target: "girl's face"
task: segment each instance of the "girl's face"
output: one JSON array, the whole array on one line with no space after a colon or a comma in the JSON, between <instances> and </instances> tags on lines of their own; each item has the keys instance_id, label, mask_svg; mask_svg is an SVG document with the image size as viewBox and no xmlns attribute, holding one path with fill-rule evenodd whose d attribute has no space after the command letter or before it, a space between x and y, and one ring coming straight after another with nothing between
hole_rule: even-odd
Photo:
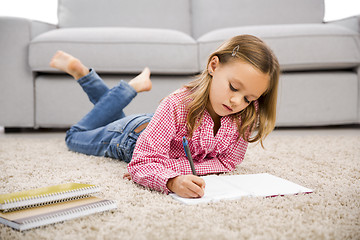
<instances>
[{"instance_id":1,"label":"girl's face","mask_svg":"<svg viewBox=\"0 0 360 240\"><path fill-rule=\"evenodd\" d=\"M209 102L207 109L214 120L220 117L229 115L240 112L244 109L253 101L257 100L268 88L270 79L269 75L263 73L259 70L255 68L250 64L240 60L230 62L225 64L221 64L218 57L214 56L210 62L208 68L209 73L212 77L209 96Z\"/></svg>"}]
</instances>

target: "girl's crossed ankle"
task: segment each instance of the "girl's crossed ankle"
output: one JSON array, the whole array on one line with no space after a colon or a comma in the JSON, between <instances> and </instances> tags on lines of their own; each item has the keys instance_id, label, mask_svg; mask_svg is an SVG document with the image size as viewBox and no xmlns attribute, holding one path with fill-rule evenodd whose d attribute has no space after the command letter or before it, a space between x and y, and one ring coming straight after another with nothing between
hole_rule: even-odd
<instances>
[{"instance_id":1,"label":"girl's crossed ankle","mask_svg":"<svg viewBox=\"0 0 360 240\"><path fill-rule=\"evenodd\" d=\"M87 75L89 73L89 69L81 63L82 62L78 59L69 54L62 51L57 51L55 55L53 57L50 62L50 66L59 70L66 72L77 80L82 77Z\"/></svg>"}]
</instances>

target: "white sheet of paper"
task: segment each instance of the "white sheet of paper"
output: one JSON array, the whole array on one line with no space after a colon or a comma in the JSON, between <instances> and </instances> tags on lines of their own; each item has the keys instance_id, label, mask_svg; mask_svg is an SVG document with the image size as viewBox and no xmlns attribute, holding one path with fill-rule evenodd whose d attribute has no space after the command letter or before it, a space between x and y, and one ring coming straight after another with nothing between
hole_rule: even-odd
<instances>
[{"instance_id":1,"label":"white sheet of paper","mask_svg":"<svg viewBox=\"0 0 360 240\"><path fill-rule=\"evenodd\" d=\"M267 173L262 173L258 174L238 175L227 176L223 176L223 180L227 181L230 184L242 190L252 196L262 196L266 197L267 196L288 195L302 193L312 192L312 190L299 185L284 179L275 176Z\"/></svg>"},{"instance_id":2,"label":"white sheet of paper","mask_svg":"<svg viewBox=\"0 0 360 240\"><path fill-rule=\"evenodd\" d=\"M247 192L242 191L236 187L223 181L221 176L213 175L210 175L202 177L205 181L206 185L205 186L205 195L201 198L194 198L192 199L179 197L179 196L175 194L171 194L173 198L174 198L184 203L189 204L194 204L210 202L214 202L225 199L237 199L243 196L248 196Z\"/></svg>"},{"instance_id":3,"label":"white sheet of paper","mask_svg":"<svg viewBox=\"0 0 360 240\"><path fill-rule=\"evenodd\" d=\"M238 199L245 196L250 196L257 197L261 196L265 197L269 196L288 195L302 193L310 193L314 191L289 181L272 175L267 173L261 173L259 174L235 175L220 176L212 175L202 177L205 181L206 184L205 189L205 195L201 198L192 199L179 197L177 194L170 194L173 198L183 203L191 205L201 203L214 202L222 200L231 200Z\"/></svg>"}]
</instances>

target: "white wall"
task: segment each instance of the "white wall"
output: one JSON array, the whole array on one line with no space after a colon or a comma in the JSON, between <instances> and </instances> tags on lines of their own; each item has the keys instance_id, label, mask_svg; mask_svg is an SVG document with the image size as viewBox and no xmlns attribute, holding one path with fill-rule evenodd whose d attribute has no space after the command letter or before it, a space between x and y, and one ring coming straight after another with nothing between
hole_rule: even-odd
<instances>
[{"instance_id":1,"label":"white wall","mask_svg":"<svg viewBox=\"0 0 360 240\"><path fill-rule=\"evenodd\" d=\"M0 16L12 16L21 17L57 24L57 0L0 0ZM348 17L356 15L360 15L360 0L325 0L325 21L330 21Z\"/></svg>"}]
</instances>

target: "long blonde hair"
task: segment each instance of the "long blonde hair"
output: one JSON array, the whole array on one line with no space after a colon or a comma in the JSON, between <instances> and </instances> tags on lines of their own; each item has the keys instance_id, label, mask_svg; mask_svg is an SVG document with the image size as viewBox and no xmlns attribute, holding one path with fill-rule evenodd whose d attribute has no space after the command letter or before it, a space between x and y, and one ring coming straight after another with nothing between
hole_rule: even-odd
<instances>
[{"instance_id":1,"label":"long blonde hair","mask_svg":"<svg viewBox=\"0 0 360 240\"><path fill-rule=\"evenodd\" d=\"M208 72L207 67L214 56L218 57L221 64L226 64L232 61L241 60L252 65L263 73L269 75L270 83L268 88L265 92L257 101L252 103L240 112L232 115L233 120L236 122L239 134L245 141L252 142L260 141L263 147L263 139L275 128L276 114L276 109L278 85L280 70L278 60L270 48L261 40L255 36L247 35L240 35L232 38L225 42L213 53L209 56L206 68L196 79L185 85L189 95L184 100L188 114L186 120L188 134L190 137L200 124L205 110L209 100L209 94L212 77ZM251 137L252 131L256 131L255 135Z\"/></svg>"}]
</instances>

